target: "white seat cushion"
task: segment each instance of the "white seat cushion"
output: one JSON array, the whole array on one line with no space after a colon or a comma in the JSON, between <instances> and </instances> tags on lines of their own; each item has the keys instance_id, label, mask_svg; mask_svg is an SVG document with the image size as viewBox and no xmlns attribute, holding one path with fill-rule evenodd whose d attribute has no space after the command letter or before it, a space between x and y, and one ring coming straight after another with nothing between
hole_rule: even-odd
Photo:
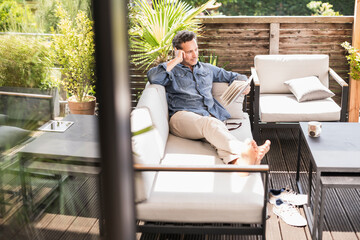
<instances>
[{"instance_id":1,"label":"white seat cushion","mask_svg":"<svg viewBox=\"0 0 360 240\"><path fill-rule=\"evenodd\" d=\"M299 103L293 94L260 94L260 117L261 121L266 122L288 122L311 121L339 121L341 108L330 98L320 100L316 100L304 102Z\"/></svg>"},{"instance_id":2,"label":"white seat cushion","mask_svg":"<svg viewBox=\"0 0 360 240\"><path fill-rule=\"evenodd\" d=\"M243 113L243 118L239 119L237 119L231 118L225 121L228 129L233 128L234 128L238 125L237 124L241 123L241 126L235 130L231 130L230 132L238 139L241 141L243 141L246 139L253 139L252 133L251 130L251 126L249 118L249 116L247 113Z\"/></svg>"},{"instance_id":3,"label":"white seat cushion","mask_svg":"<svg viewBox=\"0 0 360 240\"><path fill-rule=\"evenodd\" d=\"M152 194L147 200L137 205L137 209L138 219L152 221L189 222L202 222L207 223L221 222L230 223L234 222L241 223L261 223L262 219L262 212L264 201L264 188L260 173L253 173L246 177L241 177L236 173L227 173L165 172L160 172L157 177ZM169 137L165 157L162 161L162 165L206 165L223 164L217 155L215 150L208 143L201 141L194 141L180 138L170 134Z\"/></svg>"}]
</instances>

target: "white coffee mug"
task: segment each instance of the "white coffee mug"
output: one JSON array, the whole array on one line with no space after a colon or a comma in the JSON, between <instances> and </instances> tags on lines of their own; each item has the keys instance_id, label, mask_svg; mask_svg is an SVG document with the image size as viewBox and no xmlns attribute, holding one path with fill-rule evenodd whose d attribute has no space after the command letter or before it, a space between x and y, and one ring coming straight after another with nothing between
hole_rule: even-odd
<instances>
[{"instance_id":1,"label":"white coffee mug","mask_svg":"<svg viewBox=\"0 0 360 240\"><path fill-rule=\"evenodd\" d=\"M322 126L321 122L315 121L312 121L308 122L308 132L309 136L314 137L319 137L321 133Z\"/></svg>"}]
</instances>

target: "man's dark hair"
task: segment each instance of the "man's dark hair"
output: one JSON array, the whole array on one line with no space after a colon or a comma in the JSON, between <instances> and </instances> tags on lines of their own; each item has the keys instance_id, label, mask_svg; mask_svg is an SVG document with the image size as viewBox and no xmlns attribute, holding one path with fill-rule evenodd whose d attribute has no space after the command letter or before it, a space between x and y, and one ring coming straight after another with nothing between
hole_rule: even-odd
<instances>
[{"instance_id":1,"label":"man's dark hair","mask_svg":"<svg viewBox=\"0 0 360 240\"><path fill-rule=\"evenodd\" d=\"M172 41L173 48L182 49L181 46L181 44L192 40L195 39L196 39L196 37L195 33L187 30L183 30L178 32L177 33L174 37Z\"/></svg>"}]
</instances>

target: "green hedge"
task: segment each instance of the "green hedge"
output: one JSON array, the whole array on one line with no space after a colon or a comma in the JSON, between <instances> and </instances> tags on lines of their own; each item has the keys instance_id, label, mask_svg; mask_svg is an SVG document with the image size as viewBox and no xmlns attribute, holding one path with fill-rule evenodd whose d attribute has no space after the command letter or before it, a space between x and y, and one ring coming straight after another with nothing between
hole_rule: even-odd
<instances>
[{"instance_id":1,"label":"green hedge","mask_svg":"<svg viewBox=\"0 0 360 240\"><path fill-rule=\"evenodd\" d=\"M218 0L216 1L222 3L222 6L217 10L221 13L225 15L232 16L242 15L249 16L307 16L311 15L311 12L306 6L311 0L245 0ZM324 2L328 2L333 5L333 9L343 15L354 15L354 0L329 0ZM194 6L197 6L207 1L205 0L183 0Z\"/></svg>"}]
</instances>

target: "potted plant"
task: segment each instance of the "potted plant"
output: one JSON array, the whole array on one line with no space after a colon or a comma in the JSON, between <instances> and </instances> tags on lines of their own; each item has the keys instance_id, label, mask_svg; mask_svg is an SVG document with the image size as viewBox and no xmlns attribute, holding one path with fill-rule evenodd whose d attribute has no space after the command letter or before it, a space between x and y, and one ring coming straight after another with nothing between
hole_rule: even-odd
<instances>
[{"instance_id":1,"label":"potted plant","mask_svg":"<svg viewBox=\"0 0 360 240\"><path fill-rule=\"evenodd\" d=\"M53 78L51 72L53 65L50 59L50 50L47 45L47 41L39 37L16 35L8 35L0 36L0 93L0 113L7 115L9 119L25 121L47 121L59 115L59 103L58 84L57 79Z\"/></svg>"},{"instance_id":2,"label":"potted plant","mask_svg":"<svg viewBox=\"0 0 360 240\"><path fill-rule=\"evenodd\" d=\"M86 15L84 11L79 11L74 21L70 19L68 13L59 5L56 10L56 14L59 19L59 22L57 26L57 35L54 30L52 45L52 48L54 53L53 57L60 66L63 77L62 83L69 96L68 99L68 104L71 114L94 114L96 99L94 96L95 70L95 60L94 55L95 49L93 27L93 23Z\"/></svg>"}]
</instances>

